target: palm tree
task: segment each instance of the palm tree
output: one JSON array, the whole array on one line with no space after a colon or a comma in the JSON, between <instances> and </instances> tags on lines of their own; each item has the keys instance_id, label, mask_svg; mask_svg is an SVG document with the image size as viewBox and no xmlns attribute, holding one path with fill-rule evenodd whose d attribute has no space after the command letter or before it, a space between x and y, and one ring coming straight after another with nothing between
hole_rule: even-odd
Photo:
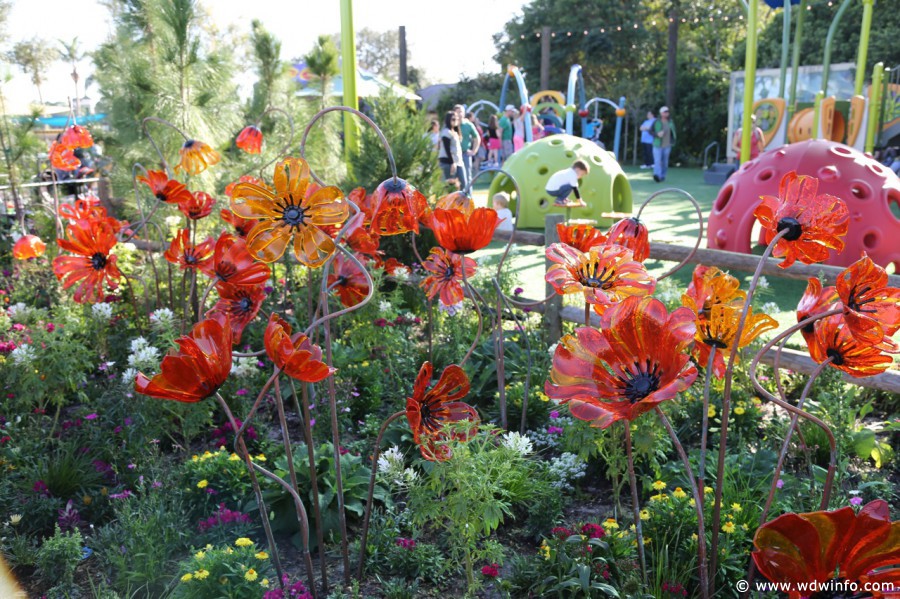
<instances>
[{"instance_id":1,"label":"palm tree","mask_svg":"<svg viewBox=\"0 0 900 599\"><path fill-rule=\"evenodd\" d=\"M23 72L30 75L32 81L37 89L40 103L43 104L41 85L44 81L44 75L48 67L53 63L54 53L45 40L36 37L29 40L24 40L15 44L12 50L8 55L8 59L19 66Z\"/></svg>"},{"instance_id":2,"label":"palm tree","mask_svg":"<svg viewBox=\"0 0 900 599\"><path fill-rule=\"evenodd\" d=\"M77 68L77 63L84 58L86 54L80 51L79 46L78 38L76 37L69 42L62 40L57 40L62 48L57 50L60 59L71 64L72 68L71 76L75 85L75 117L80 116L80 96L78 90L79 74Z\"/></svg>"}]
</instances>

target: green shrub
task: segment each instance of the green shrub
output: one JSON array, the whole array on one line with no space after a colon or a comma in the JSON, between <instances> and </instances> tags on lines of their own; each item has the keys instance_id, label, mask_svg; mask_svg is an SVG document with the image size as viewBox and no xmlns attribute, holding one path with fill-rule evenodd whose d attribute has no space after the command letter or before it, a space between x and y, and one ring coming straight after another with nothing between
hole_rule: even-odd
<instances>
[{"instance_id":1,"label":"green shrub","mask_svg":"<svg viewBox=\"0 0 900 599\"><path fill-rule=\"evenodd\" d=\"M81 534L77 529L63 533L56 524L54 536L44 540L37 553L35 562L40 580L48 585L54 585L61 589L70 590L74 585L74 574L79 562L82 558L83 552L82 548L83 542Z\"/></svg>"}]
</instances>

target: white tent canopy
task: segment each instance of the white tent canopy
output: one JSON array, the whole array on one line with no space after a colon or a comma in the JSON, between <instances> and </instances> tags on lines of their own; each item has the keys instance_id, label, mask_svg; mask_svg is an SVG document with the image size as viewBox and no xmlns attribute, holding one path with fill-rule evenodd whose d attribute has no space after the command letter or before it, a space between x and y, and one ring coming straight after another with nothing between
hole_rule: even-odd
<instances>
[{"instance_id":1,"label":"white tent canopy","mask_svg":"<svg viewBox=\"0 0 900 599\"><path fill-rule=\"evenodd\" d=\"M390 89L394 94L409 100L421 100L419 96L397 83L390 81L363 69L357 68L357 96L365 98L378 97L384 89ZM342 78L340 74L328 79L326 91L327 96L343 96L343 83ZM296 97L321 97L322 93L321 85L318 80L312 80L306 87L295 93Z\"/></svg>"}]
</instances>

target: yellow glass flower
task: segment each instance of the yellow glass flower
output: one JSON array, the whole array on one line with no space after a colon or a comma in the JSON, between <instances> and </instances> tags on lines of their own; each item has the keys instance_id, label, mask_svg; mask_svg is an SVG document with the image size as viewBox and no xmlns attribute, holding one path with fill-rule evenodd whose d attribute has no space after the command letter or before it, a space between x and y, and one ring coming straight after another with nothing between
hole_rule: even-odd
<instances>
[{"instance_id":1,"label":"yellow glass flower","mask_svg":"<svg viewBox=\"0 0 900 599\"><path fill-rule=\"evenodd\" d=\"M708 346L707 352L711 349L730 349L736 341L736 334L743 307L723 304L712 305L709 318L705 321L698 323L695 339L700 344ZM765 314L753 314L752 307L748 311L746 322L738 343L739 349L747 346L764 332L778 327L777 320ZM699 357L708 359L708 353Z\"/></svg>"},{"instance_id":2,"label":"yellow glass flower","mask_svg":"<svg viewBox=\"0 0 900 599\"><path fill-rule=\"evenodd\" d=\"M203 489L207 487L209 482L205 479L200 481L196 484L197 488Z\"/></svg>"},{"instance_id":3,"label":"yellow glass flower","mask_svg":"<svg viewBox=\"0 0 900 599\"><path fill-rule=\"evenodd\" d=\"M288 158L276 164L274 176L275 191L247 182L240 182L232 189L231 210L240 217L259 221L248 235L246 241L251 254L260 261L270 263L280 259L285 252L289 243L293 240L293 252L298 261L311 268L321 267L336 250L334 240L319 227L340 225L348 218L349 205L343 198L343 193L335 186L317 188L310 194L310 174L308 165L305 160L298 158Z\"/></svg>"},{"instance_id":4,"label":"yellow glass flower","mask_svg":"<svg viewBox=\"0 0 900 599\"><path fill-rule=\"evenodd\" d=\"M201 570L197 570L194 574L194 578L198 580L203 580L207 578L210 574L208 570L203 569L199 569Z\"/></svg>"},{"instance_id":5,"label":"yellow glass flower","mask_svg":"<svg viewBox=\"0 0 900 599\"><path fill-rule=\"evenodd\" d=\"M246 580L251 582L255 581L258 577L258 575L256 571L252 568L251 568L245 573L244 577Z\"/></svg>"},{"instance_id":6,"label":"yellow glass flower","mask_svg":"<svg viewBox=\"0 0 900 599\"><path fill-rule=\"evenodd\" d=\"M662 481L658 480L652 484L652 488L655 490L660 491L666 488L666 483Z\"/></svg>"},{"instance_id":7,"label":"yellow glass flower","mask_svg":"<svg viewBox=\"0 0 900 599\"><path fill-rule=\"evenodd\" d=\"M681 487L677 487L673 492L673 496L679 499L682 499L687 497L686 493Z\"/></svg>"},{"instance_id":8,"label":"yellow glass flower","mask_svg":"<svg viewBox=\"0 0 900 599\"><path fill-rule=\"evenodd\" d=\"M251 539L244 537L240 537L242 538L238 538L235 542L235 545L239 547L245 547L253 545L253 541Z\"/></svg>"},{"instance_id":9,"label":"yellow glass flower","mask_svg":"<svg viewBox=\"0 0 900 599\"><path fill-rule=\"evenodd\" d=\"M269 558L269 557L268 553L264 551L261 551L257 553L256 552L255 557L260 560L265 560Z\"/></svg>"},{"instance_id":10,"label":"yellow glass flower","mask_svg":"<svg viewBox=\"0 0 900 599\"><path fill-rule=\"evenodd\" d=\"M220 154L207 144L201 141L195 140L187 140L179 151L180 161L175 167L176 172L183 170L191 175L196 175L201 173L211 166L216 165L220 160Z\"/></svg>"},{"instance_id":11,"label":"yellow glass flower","mask_svg":"<svg viewBox=\"0 0 900 599\"><path fill-rule=\"evenodd\" d=\"M193 574L191 573L186 573L180 578L181 582L188 582L193 579Z\"/></svg>"},{"instance_id":12,"label":"yellow glass flower","mask_svg":"<svg viewBox=\"0 0 900 599\"><path fill-rule=\"evenodd\" d=\"M725 524L722 527L723 532L728 533L726 534L731 534L735 531L736 527L734 523L730 521Z\"/></svg>"},{"instance_id":13,"label":"yellow glass flower","mask_svg":"<svg viewBox=\"0 0 900 599\"><path fill-rule=\"evenodd\" d=\"M646 521L650 519L650 515L649 511L645 509L646 510L641 510L639 514L640 518L642 521Z\"/></svg>"}]
</instances>

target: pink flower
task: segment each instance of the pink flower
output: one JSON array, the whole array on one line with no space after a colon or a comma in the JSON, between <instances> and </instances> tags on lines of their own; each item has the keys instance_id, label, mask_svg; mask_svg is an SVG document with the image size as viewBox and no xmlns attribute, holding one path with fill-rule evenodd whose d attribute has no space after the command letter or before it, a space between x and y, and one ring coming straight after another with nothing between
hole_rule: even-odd
<instances>
[{"instance_id":1,"label":"pink flower","mask_svg":"<svg viewBox=\"0 0 900 599\"><path fill-rule=\"evenodd\" d=\"M56 326L55 324L51 322L46 324L46 328L47 332L51 332L51 333L55 330Z\"/></svg>"},{"instance_id":2,"label":"pink flower","mask_svg":"<svg viewBox=\"0 0 900 599\"><path fill-rule=\"evenodd\" d=\"M499 576L499 568L498 564L494 563L494 564L483 566L481 570L482 575L488 578L495 578Z\"/></svg>"},{"instance_id":3,"label":"pink flower","mask_svg":"<svg viewBox=\"0 0 900 599\"><path fill-rule=\"evenodd\" d=\"M784 485L784 481L781 479L779 479L776 483L776 487L779 489L781 489Z\"/></svg>"},{"instance_id":4,"label":"pink flower","mask_svg":"<svg viewBox=\"0 0 900 599\"><path fill-rule=\"evenodd\" d=\"M858 506L862 504L864 499L860 496L855 496L850 499L849 503L853 506Z\"/></svg>"},{"instance_id":5,"label":"pink flower","mask_svg":"<svg viewBox=\"0 0 900 599\"><path fill-rule=\"evenodd\" d=\"M601 525L594 523L588 523L583 525L581 529L582 534L587 535L590 539L597 538L603 538L606 534L604 530Z\"/></svg>"}]
</instances>

